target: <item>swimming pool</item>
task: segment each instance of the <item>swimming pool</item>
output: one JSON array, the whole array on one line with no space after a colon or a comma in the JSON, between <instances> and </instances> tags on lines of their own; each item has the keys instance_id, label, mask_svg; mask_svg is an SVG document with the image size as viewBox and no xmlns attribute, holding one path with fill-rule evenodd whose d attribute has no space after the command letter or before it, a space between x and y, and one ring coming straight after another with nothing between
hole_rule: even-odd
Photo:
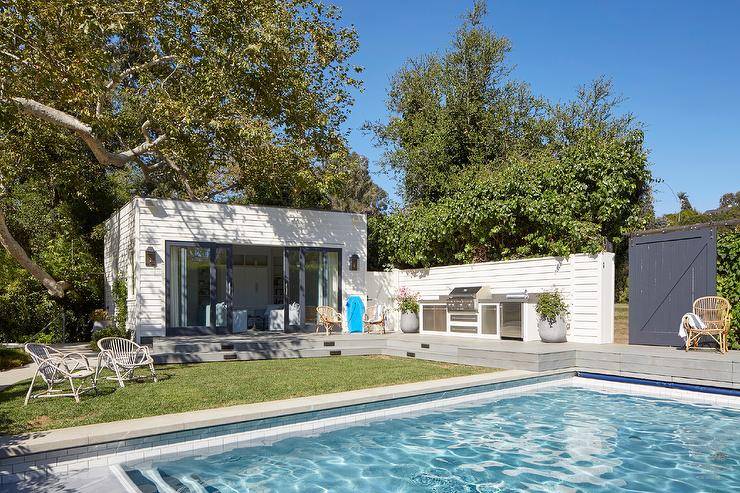
<instances>
[{"instance_id":1,"label":"swimming pool","mask_svg":"<svg viewBox=\"0 0 740 493\"><path fill-rule=\"evenodd\" d=\"M124 465L125 474L143 491L240 492L359 492L407 492L582 491L740 491L740 411L704 405L691 405L674 401L616 393L605 393L574 386L563 386L512 397L367 423L308 436L293 436L264 445L233 449L219 453L176 457Z\"/></svg>"}]
</instances>

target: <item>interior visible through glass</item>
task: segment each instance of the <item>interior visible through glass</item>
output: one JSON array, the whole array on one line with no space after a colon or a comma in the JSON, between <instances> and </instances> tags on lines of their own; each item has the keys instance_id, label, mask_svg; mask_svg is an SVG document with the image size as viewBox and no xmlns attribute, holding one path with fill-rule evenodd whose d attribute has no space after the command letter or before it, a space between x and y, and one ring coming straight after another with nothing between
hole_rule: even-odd
<instances>
[{"instance_id":1,"label":"interior visible through glass","mask_svg":"<svg viewBox=\"0 0 740 493\"><path fill-rule=\"evenodd\" d=\"M178 327L192 327L208 325L206 312L210 310L210 248L190 246L173 246L170 249L170 325Z\"/></svg>"}]
</instances>

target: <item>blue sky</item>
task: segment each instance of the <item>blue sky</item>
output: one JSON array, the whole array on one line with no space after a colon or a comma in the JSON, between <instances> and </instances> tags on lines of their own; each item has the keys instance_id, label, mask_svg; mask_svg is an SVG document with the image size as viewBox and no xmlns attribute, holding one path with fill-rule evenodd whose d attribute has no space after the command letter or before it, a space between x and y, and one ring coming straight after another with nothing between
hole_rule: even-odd
<instances>
[{"instance_id":1,"label":"blue sky","mask_svg":"<svg viewBox=\"0 0 740 493\"><path fill-rule=\"evenodd\" d=\"M740 190L740 1L606 1L490 0L487 24L511 40L513 47L509 60L515 67L513 77L528 82L535 93L553 100L571 100L578 86L602 75L613 79L616 91L627 98L623 108L634 113L646 126L646 143L654 176L666 182L656 185L656 213L673 212L679 205L670 190L687 191L694 206L701 211L716 207L721 193ZM375 180L392 194L395 181L379 172L377 165L382 150L373 146L372 139L361 130L362 123L386 118L385 100L390 78L408 59L447 47L463 13L473 2L439 1L334 0L343 9L343 23L353 24L359 33L360 49L353 62L364 67L364 91L356 96L356 103L347 123L352 149L369 157Z\"/></svg>"}]
</instances>

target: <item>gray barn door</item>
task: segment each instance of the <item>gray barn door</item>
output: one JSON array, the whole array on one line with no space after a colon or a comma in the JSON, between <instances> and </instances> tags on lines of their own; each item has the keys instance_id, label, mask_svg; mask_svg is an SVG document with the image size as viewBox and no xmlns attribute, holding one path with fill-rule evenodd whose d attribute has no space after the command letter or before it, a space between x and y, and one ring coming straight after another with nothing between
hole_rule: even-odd
<instances>
[{"instance_id":1,"label":"gray barn door","mask_svg":"<svg viewBox=\"0 0 740 493\"><path fill-rule=\"evenodd\" d=\"M630 238L629 250L629 344L666 345L676 346L684 343L677 333L683 313L691 311L693 299L716 294L716 233L714 229L679 231Z\"/></svg>"}]
</instances>

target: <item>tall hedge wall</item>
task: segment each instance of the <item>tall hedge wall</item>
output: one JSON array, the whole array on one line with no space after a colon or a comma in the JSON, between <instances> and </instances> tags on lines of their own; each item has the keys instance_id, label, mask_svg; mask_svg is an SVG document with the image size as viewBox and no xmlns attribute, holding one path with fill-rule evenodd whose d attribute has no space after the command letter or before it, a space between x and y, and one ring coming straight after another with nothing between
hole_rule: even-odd
<instances>
[{"instance_id":1,"label":"tall hedge wall","mask_svg":"<svg viewBox=\"0 0 740 493\"><path fill-rule=\"evenodd\" d=\"M733 229L722 231L718 234L717 245L717 291L719 295L728 299L732 306L732 322L729 341L731 349L740 349L740 226Z\"/></svg>"}]
</instances>

